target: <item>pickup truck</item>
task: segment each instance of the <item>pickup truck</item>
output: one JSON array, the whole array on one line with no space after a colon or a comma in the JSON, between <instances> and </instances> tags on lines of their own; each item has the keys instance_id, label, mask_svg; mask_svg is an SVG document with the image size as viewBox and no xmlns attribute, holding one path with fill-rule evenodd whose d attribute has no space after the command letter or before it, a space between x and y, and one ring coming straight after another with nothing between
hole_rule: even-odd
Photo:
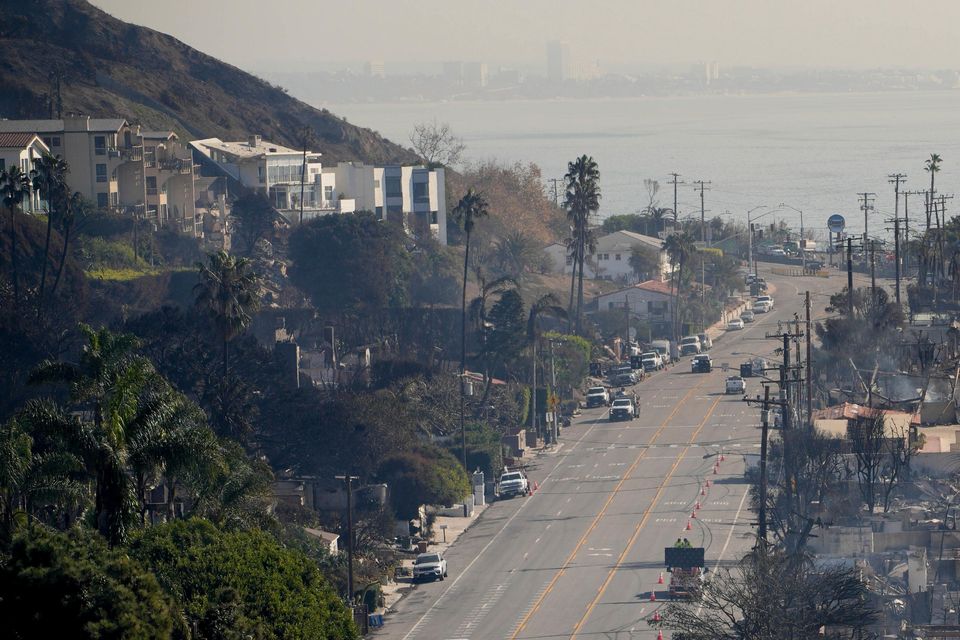
<instances>
[{"instance_id":1,"label":"pickup truck","mask_svg":"<svg viewBox=\"0 0 960 640\"><path fill-rule=\"evenodd\" d=\"M656 369L663 369L665 365L664 359L658 351L652 350L653 351L648 351L641 354L641 362L649 359L653 360L656 366Z\"/></svg>"},{"instance_id":2,"label":"pickup truck","mask_svg":"<svg viewBox=\"0 0 960 640\"><path fill-rule=\"evenodd\" d=\"M634 397L627 396L623 396L614 399L613 404L609 411L609 419L611 422L625 420L632 420L639 416L639 409Z\"/></svg>"},{"instance_id":3,"label":"pickup truck","mask_svg":"<svg viewBox=\"0 0 960 640\"><path fill-rule=\"evenodd\" d=\"M693 355L700 354L702 350L702 346L698 336L687 336L682 339L680 345L680 352L681 356L688 355Z\"/></svg>"},{"instance_id":4,"label":"pickup truck","mask_svg":"<svg viewBox=\"0 0 960 640\"><path fill-rule=\"evenodd\" d=\"M684 548L668 547L665 551L665 564L668 572L670 572L669 593L670 599L680 598L694 600L699 598L702 590L705 574L705 550L701 547L688 547Z\"/></svg>"},{"instance_id":5,"label":"pickup truck","mask_svg":"<svg viewBox=\"0 0 960 640\"><path fill-rule=\"evenodd\" d=\"M497 486L497 493L500 498L506 498L521 495L528 495L529 491L529 485L528 480L523 471L517 470L505 470L501 475L500 479Z\"/></svg>"},{"instance_id":6,"label":"pickup truck","mask_svg":"<svg viewBox=\"0 0 960 640\"><path fill-rule=\"evenodd\" d=\"M588 388L586 399L586 406L589 408L601 406L608 406L610 403L610 399L609 394L606 388L602 386L597 386Z\"/></svg>"},{"instance_id":7,"label":"pickup truck","mask_svg":"<svg viewBox=\"0 0 960 640\"><path fill-rule=\"evenodd\" d=\"M740 376L729 376L725 382L725 394L743 394L746 390L746 384L744 379Z\"/></svg>"}]
</instances>

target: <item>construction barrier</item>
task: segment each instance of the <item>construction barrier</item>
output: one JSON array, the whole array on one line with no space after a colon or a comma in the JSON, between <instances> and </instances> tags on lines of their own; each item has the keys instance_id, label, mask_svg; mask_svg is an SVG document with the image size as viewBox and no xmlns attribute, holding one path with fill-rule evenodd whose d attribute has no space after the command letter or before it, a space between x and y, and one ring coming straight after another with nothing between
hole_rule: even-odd
<instances>
[{"instance_id":1,"label":"construction barrier","mask_svg":"<svg viewBox=\"0 0 960 640\"><path fill-rule=\"evenodd\" d=\"M793 277L799 277L808 276L826 278L830 277L831 272L828 270L822 269L818 271L806 271L801 267L772 267L771 272L775 275Z\"/></svg>"}]
</instances>

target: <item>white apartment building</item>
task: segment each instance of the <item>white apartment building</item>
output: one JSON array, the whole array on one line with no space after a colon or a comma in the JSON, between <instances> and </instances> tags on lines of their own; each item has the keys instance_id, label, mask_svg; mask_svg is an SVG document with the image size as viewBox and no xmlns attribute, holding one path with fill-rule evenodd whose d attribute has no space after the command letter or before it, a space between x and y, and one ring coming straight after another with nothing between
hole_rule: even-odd
<instances>
[{"instance_id":1,"label":"white apartment building","mask_svg":"<svg viewBox=\"0 0 960 640\"><path fill-rule=\"evenodd\" d=\"M584 277L626 283L637 282L637 276L629 263L634 249L645 253L659 266L658 270L646 275L650 278L664 280L668 278L672 270L661 239L629 231L622 230L596 238L596 252L587 256L584 267ZM548 246L544 250L551 259L554 272L572 274L573 264L566 247L558 242Z\"/></svg>"},{"instance_id":2,"label":"white apartment building","mask_svg":"<svg viewBox=\"0 0 960 640\"><path fill-rule=\"evenodd\" d=\"M193 157L187 148L177 141L176 133L168 131L145 131L121 118L105 119L72 114L62 119L42 120L0 120L0 133L31 133L39 136L50 153L61 156L69 165L67 182L71 190L79 192L101 208L130 213L161 226L170 226L194 236L203 232L195 205Z\"/></svg>"},{"instance_id":3,"label":"white apartment building","mask_svg":"<svg viewBox=\"0 0 960 640\"><path fill-rule=\"evenodd\" d=\"M342 197L353 199L356 210L372 211L379 219L400 222L410 234L420 237L429 234L441 244L447 245L447 225L445 183L445 177L443 168L429 169L423 166L377 166L346 162L323 170L324 176L333 176L337 190Z\"/></svg>"},{"instance_id":4,"label":"white apartment building","mask_svg":"<svg viewBox=\"0 0 960 640\"><path fill-rule=\"evenodd\" d=\"M336 175L323 172L319 152L307 151L305 161L303 151L263 140L260 135L250 135L246 141L223 141L217 138L190 141L189 145L197 155L197 159L223 173L247 188L262 193L276 209L293 221L300 209L301 193L303 197L304 219L332 213L346 213L354 211L354 202L347 198L340 198L336 190Z\"/></svg>"},{"instance_id":5,"label":"white apartment building","mask_svg":"<svg viewBox=\"0 0 960 640\"><path fill-rule=\"evenodd\" d=\"M0 173L15 166L28 175L33 168L35 162L44 154L50 152L47 146L35 133L0 133ZM30 196L23 201L21 205L23 212L34 213L40 211L42 207L39 193L31 187Z\"/></svg>"}]
</instances>

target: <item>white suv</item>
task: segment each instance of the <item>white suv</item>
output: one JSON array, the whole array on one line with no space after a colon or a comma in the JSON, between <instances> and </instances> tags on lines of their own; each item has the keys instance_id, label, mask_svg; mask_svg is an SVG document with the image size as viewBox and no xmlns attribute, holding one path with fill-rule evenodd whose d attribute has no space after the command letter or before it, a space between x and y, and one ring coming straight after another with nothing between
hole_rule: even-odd
<instances>
[{"instance_id":1,"label":"white suv","mask_svg":"<svg viewBox=\"0 0 960 640\"><path fill-rule=\"evenodd\" d=\"M438 579L442 581L447 575L447 563L440 552L419 554L414 562L413 573L413 581L428 580L434 580Z\"/></svg>"}]
</instances>

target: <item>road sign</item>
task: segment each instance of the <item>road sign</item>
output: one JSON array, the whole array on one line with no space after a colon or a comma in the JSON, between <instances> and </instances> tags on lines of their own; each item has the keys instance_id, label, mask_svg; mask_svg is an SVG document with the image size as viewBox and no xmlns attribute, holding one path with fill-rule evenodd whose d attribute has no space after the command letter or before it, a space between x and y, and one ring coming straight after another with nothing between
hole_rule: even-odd
<instances>
[{"instance_id":1,"label":"road sign","mask_svg":"<svg viewBox=\"0 0 960 640\"><path fill-rule=\"evenodd\" d=\"M838 214L833 214L828 218L827 223L828 230L832 233L840 233L844 230L845 226L845 220L843 216Z\"/></svg>"}]
</instances>

